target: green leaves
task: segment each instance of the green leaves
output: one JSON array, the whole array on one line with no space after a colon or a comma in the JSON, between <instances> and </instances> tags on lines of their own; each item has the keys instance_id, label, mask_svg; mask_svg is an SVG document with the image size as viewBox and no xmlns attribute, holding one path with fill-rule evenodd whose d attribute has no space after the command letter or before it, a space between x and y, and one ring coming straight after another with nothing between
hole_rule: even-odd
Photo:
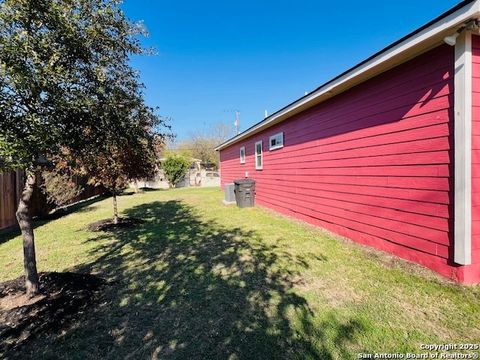
<instances>
[{"instance_id":1,"label":"green leaves","mask_svg":"<svg viewBox=\"0 0 480 360\"><path fill-rule=\"evenodd\" d=\"M137 75L128 63L129 55L143 53L137 37L143 30L127 20L118 5L118 1L100 0L5 0L0 2L0 135L2 142L0 146L1 169L16 167L30 168L39 155L55 158L65 153L80 155L94 141L102 141L112 135L112 129L118 132L127 132L132 125L128 116L118 122L120 115L116 108L124 102L130 108L143 107L142 86Z\"/></svg>"},{"instance_id":2,"label":"green leaves","mask_svg":"<svg viewBox=\"0 0 480 360\"><path fill-rule=\"evenodd\" d=\"M191 164L191 161L187 158L183 156L179 155L173 155L168 157L161 163L161 167L163 170L166 178L171 186L175 187L179 182L183 180L188 171Z\"/></svg>"}]
</instances>

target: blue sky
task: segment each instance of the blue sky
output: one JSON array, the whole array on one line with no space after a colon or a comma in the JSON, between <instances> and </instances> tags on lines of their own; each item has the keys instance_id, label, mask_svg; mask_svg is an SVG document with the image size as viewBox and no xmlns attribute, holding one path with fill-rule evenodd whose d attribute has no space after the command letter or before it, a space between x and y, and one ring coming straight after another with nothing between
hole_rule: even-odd
<instances>
[{"instance_id":1,"label":"blue sky","mask_svg":"<svg viewBox=\"0 0 480 360\"><path fill-rule=\"evenodd\" d=\"M146 86L145 95L149 105L160 107L160 114L171 117L173 130L181 141L196 131L206 131L211 124L220 122L233 123L235 110L240 110L240 131L263 119L265 109L270 114L300 97L394 41L456 5L460 1L452 0L422 1L417 0L389 1L277 1L219 1L125 0L122 7L130 20L143 20L150 35L142 41L145 46L155 48L157 55L132 58L132 65L140 71L142 80Z\"/></svg>"}]
</instances>

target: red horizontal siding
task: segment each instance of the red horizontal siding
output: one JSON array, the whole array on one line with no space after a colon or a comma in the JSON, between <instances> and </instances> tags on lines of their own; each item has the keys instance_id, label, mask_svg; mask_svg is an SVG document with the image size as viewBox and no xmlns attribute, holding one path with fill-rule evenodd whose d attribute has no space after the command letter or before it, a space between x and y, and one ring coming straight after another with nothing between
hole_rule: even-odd
<instances>
[{"instance_id":1,"label":"red horizontal siding","mask_svg":"<svg viewBox=\"0 0 480 360\"><path fill-rule=\"evenodd\" d=\"M247 175L257 181L257 203L283 213L323 227L361 243L385 250L427 266L442 274L466 282L480 282L480 168L480 39L475 35L473 39L472 214L472 266L459 267L453 263L453 98L453 48L443 45L329 100L228 148L221 151L221 167L222 185ZM263 170L254 170L254 142L263 139L264 157ZM268 137L280 131L285 132L284 148L268 152ZM243 145L246 149L246 164L239 164L239 149Z\"/></svg>"},{"instance_id":2,"label":"red horizontal siding","mask_svg":"<svg viewBox=\"0 0 480 360\"><path fill-rule=\"evenodd\" d=\"M328 138L323 141L315 141L307 144L303 143L296 145L291 145L282 152L283 157L294 155L309 148L313 153L318 152L326 153L337 151L364 148L370 149L372 146L398 144L419 140L423 140L427 134L433 138L447 136L449 135L449 129L448 120L444 119L434 119L438 121L437 125L425 126L425 122L421 125L424 127L413 127L411 121L407 124L403 123L401 124L403 128L398 127L395 132L389 133L379 133L380 129L372 128L377 130L376 133L372 131L368 132L364 131L363 137L359 137L359 131L354 134L348 133L344 135L337 135L334 139ZM445 111L445 118L448 119L448 115ZM289 138L291 144L291 139Z\"/></svg>"},{"instance_id":3,"label":"red horizontal siding","mask_svg":"<svg viewBox=\"0 0 480 360\"><path fill-rule=\"evenodd\" d=\"M324 176L318 175L303 174L299 171L299 175L295 174L288 174L279 172L275 174L275 181L293 181L301 183L342 184L364 186L387 187L399 188L402 189L406 184L412 189L416 190L421 189L447 191L451 188L447 178L410 177L394 176L365 176L361 177L354 173L349 174L353 176L338 176L329 174Z\"/></svg>"},{"instance_id":4,"label":"red horizontal siding","mask_svg":"<svg viewBox=\"0 0 480 360\"><path fill-rule=\"evenodd\" d=\"M284 190L291 186L293 179L287 181L278 179L274 180L257 177L259 181L257 188L261 189L265 186L265 193L273 189L277 189L286 193L303 194L314 196L323 192L350 194L354 195L359 194L383 198L388 199L400 199L418 202L425 202L443 204L449 204L449 194L445 191L439 191L421 190L402 188L390 188L371 186L363 184L361 185L326 184L301 181L292 191Z\"/></svg>"},{"instance_id":5,"label":"red horizontal siding","mask_svg":"<svg viewBox=\"0 0 480 360\"><path fill-rule=\"evenodd\" d=\"M377 196L372 196L364 195L361 193L356 194L350 193L342 193L333 191L309 190L299 187L295 191L295 196L300 193L307 194L317 199L318 202L323 202L330 199L341 201L344 201L350 204L368 204L376 207L374 214L384 208L432 217L449 218L450 216L450 206L443 204L425 203L420 201L416 201L399 199ZM286 194L285 186L280 187L282 192ZM258 185L262 189L261 181ZM266 185L267 188L271 188L271 185ZM268 191L262 190L266 193Z\"/></svg>"},{"instance_id":6,"label":"red horizontal siding","mask_svg":"<svg viewBox=\"0 0 480 360\"><path fill-rule=\"evenodd\" d=\"M269 169L269 174L274 175L290 175L294 174L309 175L323 175L374 176L408 177L412 179L416 177L439 177L444 180L449 181L449 165L414 165L412 166L406 165L404 166L392 166L360 167L334 168L305 168L293 170L286 170L282 169L278 170Z\"/></svg>"},{"instance_id":7,"label":"red horizontal siding","mask_svg":"<svg viewBox=\"0 0 480 360\"><path fill-rule=\"evenodd\" d=\"M315 217L307 216L284 207L275 207L275 210L281 213L307 222L322 227L340 235L354 240L364 245L370 246L394 254L401 256L409 260L413 261L430 268L447 277L453 278L456 277L464 279L464 275L459 271L452 270L448 260L439 256L430 256L414 248L392 242L387 239L383 239L343 226L333 223L327 222ZM469 278L464 282L473 282ZM265 206L274 207L264 203Z\"/></svg>"},{"instance_id":8,"label":"red horizontal siding","mask_svg":"<svg viewBox=\"0 0 480 360\"><path fill-rule=\"evenodd\" d=\"M444 246L440 244L410 235L406 225L399 225L403 227L398 229L398 222L360 214L350 214L351 218L349 218L349 214L344 211L335 211L317 204L312 209L305 206L295 205L289 204L287 208L285 204L278 196L274 197L265 196L264 202L278 208L286 208L302 215L320 219L328 223L332 223L338 225L372 236L425 252L443 257L448 257L448 246ZM437 241L442 241L442 239L437 239ZM395 231L389 229L397 229Z\"/></svg>"},{"instance_id":9,"label":"red horizontal siding","mask_svg":"<svg viewBox=\"0 0 480 360\"><path fill-rule=\"evenodd\" d=\"M472 264L480 264L480 100L479 102L480 94L480 37L476 36L473 36L472 43L472 54L473 60L472 73L473 77L472 82L472 102L473 106L472 111ZM480 265L479 268L476 275L480 274Z\"/></svg>"},{"instance_id":10,"label":"red horizontal siding","mask_svg":"<svg viewBox=\"0 0 480 360\"><path fill-rule=\"evenodd\" d=\"M362 212L370 209L358 206L350 206L346 209L333 206L332 203L320 201L316 199L302 194L290 195L286 195L281 191L272 191L263 196L270 202L280 201L281 203L285 203L285 199L292 201L300 201L302 205L297 208L297 212L310 212L310 210L319 212L326 216L331 216L349 220L351 224L355 223L367 225L372 225L378 228L387 230L394 229L392 232L410 235L414 236L440 244L449 245L448 231L432 229L430 223L429 226L412 224L414 221L408 222L408 217L396 216L394 218L382 216L386 214L385 212L372 215L366 214ZM425 231L426 226L429 230Z\"/></svg>"},{"instance_id":11,"label":"red horizontal siding","mask_svg":"<svg viewBox=\"0 0 480 360\"><path fill-rule=\"evenodd\" d=\"M222 185L247 175L257 181L256 195L258 204L323 227L361 243L394 253L427 266L447 276L465 276L452 262L453 226L453 120L453 47L442 45L416 58L249 138L222 150L220 154ZM272 151L268 150L268 137L280 131L284 131L284 148ZM263 170L254 170L254 143L263 140ZM246 164L239 163L239 150L244 145L246 150Z\"/></svg>"},{"instance_id":12,"label":"red horizontal siding","mask_svg":"<svg viewBox=\"0 0 480 360\"><path fill-rule=\"evenodd\" d=\"M412 109L411 105L407 104L395 109L391 109L387 111L370 114L363 112L353 113L336 117L316 118L306 113L305 126L302 127L294 121L299 117L293 117L288 123L292 123L289 129L288 124L285 125L284 131L289 133L289 145L294 145L299 143L305 144L314 140L321 140L342 134L346 135L351 132L355 132L350 135L360 138L366 133L375 131L370 128L382 125L394 123L402 121L398 128L408 128L409 124L402 123L405 119L415 118L412 120L418 120L419 113ZM433 98L426 102L414 105L422 110L421 115L430 117L429 122L422 123L424 127L430 123L439 123L445 118L449 117L449 108L453 102L452 96L444 96L439 98ZM383 126L385 127L376 129L376 133L385 134L385 131L392 132L398 131L395 126ZM322 137L319 139L316 130L320 121L322 124ZM342 141L342 139L333 138L334 141ZM364 132L360 132L361 129L369 129Z\"/></svg>"}]
</instances>

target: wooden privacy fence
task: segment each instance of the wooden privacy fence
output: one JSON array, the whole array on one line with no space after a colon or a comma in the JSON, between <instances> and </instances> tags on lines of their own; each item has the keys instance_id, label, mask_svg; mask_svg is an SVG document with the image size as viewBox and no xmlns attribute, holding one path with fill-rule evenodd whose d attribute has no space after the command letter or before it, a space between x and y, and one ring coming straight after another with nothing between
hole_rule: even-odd
<instances>
[{"instance_id":1,"label":"wooden privacy fence","mask_svg":"<svg viewBox=\"0 0 480 360\"><path fill-rule=\"evenodd\" d=\"M0 173L0 230L17 224L15 214L20 196L24 185L24 172L19 170L15 171ZM31 207L32 215L34 216L45 215L55 207L48 203L45 195L40 191L38 186L37 186L33 195ZM103 193L104 191L101 187L87 186L85 180L80 179L76 179L77 185L81 185L84 190L80 195L70 201L71 204Z\"/></svg>"},{"instance_id":2,"label":"wooden privacy fence","mask_svg":"<svg viewBox=\"0 0 480 360\"><path fill-rule=\"evenodd\" d=\"M0 229L2 229L16 224L15 212L18 204L18 200L22 191L24 178L22 171L13 171L12 172L0 173Z\"/></svg>"}]
</instances>

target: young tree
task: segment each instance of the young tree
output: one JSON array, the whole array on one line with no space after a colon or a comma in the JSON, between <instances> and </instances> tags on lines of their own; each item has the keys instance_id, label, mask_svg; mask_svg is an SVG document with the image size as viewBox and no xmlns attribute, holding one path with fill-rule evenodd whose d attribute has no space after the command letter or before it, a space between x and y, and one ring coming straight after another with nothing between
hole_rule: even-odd
<instances>
[{"instance_id":1,"label":"young tree","mask_svg":"<svg viewBox=\"0 0 480 360\"><path fill-rule=\"evenodd\" d=\"M169 183L171 187L176 187L180 181L184 179L186 175L191 164L191 161L187 157L180 155L171 155L161 162L161 167L163 170L166 178Z\"/></svg>"},{"instance_id":2,"label":"young tree","mask_svg":"<svg viewBox=\"0 0 480 360\"><path fill-rule=\"evenodd\" d=\"M100 185L109 190L113 199L113 223L118 224L119 220L117 204L117 196L120 190L126 186L128 182L151 177L156 173L157 157L156 151L159 143L163 142L164 135L155 131L161 126L167 126L162 119L154 114L153 110L142 106L140 101L141 110L131 108L129 112L124 108L115 115L129 120L128 125L128 131L112 134L104 139L102 143L91 148L87 147L85 154L79 157L79 167L85 175L89 177L91 184Z\"/></svg>"},{"instance_id":3,"label":"young tree","mask_svg":"<svg viewBox=\"0 0 480 360\"><path fill-rule=\"evenodd\" d=\"M2 0L0 7L0 170L24 168L26 175L26 180L17 211L17 217L23 237L24 261L27 295L38 294L39 288L30 205L37 175L44 165L46 159L59 159L65 154L81 154L87 146L91 149L95 142L102 142L113 128L118 134L124 131L126 121L114 122L115 118L103 115L101 111L105 108L105 84L115 84L119 77L127 78L122 82L136 85L137 79L128 63L129 55L143 53L136 35L143 31L140 27L127 21L119 6L118 0Z\"/></svg>"}]
</instances>

